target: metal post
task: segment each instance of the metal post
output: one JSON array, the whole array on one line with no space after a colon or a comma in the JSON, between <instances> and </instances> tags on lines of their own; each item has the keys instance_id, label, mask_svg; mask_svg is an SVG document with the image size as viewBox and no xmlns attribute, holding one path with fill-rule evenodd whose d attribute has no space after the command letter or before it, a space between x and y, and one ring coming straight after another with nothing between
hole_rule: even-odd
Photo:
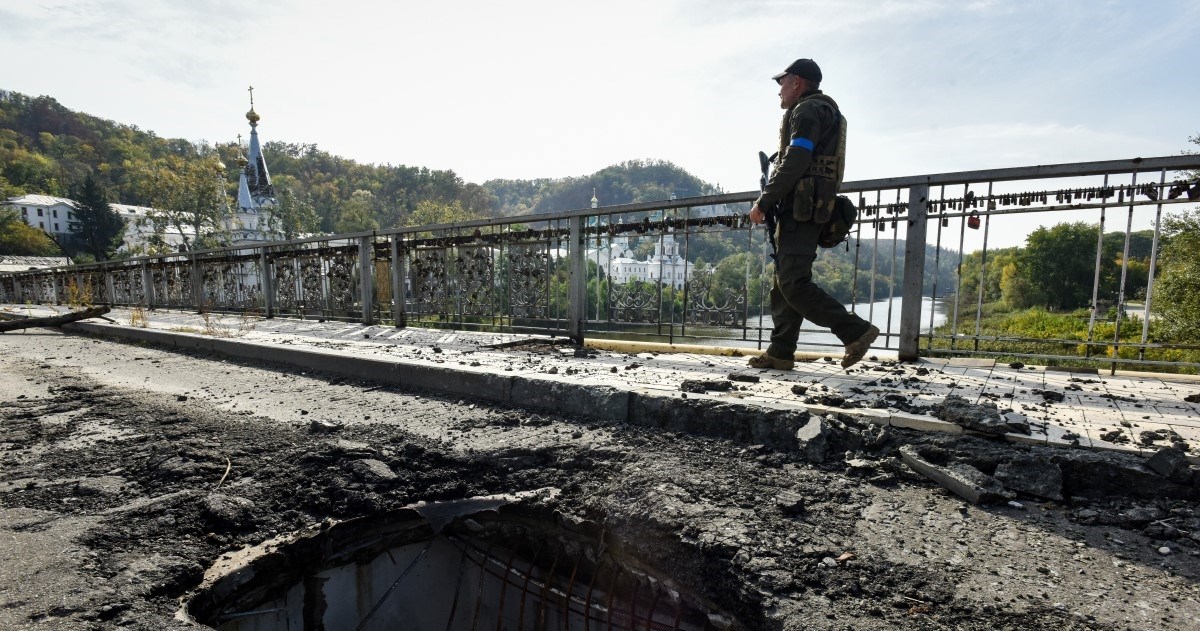
<instances>
[{"instance_id":1,"label":"metal post","mask_svg":"<svg viewBox=\"0 0 1200 631\"><path fill-rule=\"evenodd\" d=\"M268 257L267 248L263 247L260 252L260 284L264 299L265 317L269 319L274 317L275 313L275 302L274 289L271 270L272 263Z\"/></svg>"},{"instance_id":2,"label":"metal post","mask_svg":"<svg viewBox=\"0 0 1200 631\"><path fill-rule=\"evenodd\" d=\"M1146 291L1144 300L1143 319L1143 325L1141 341L1142 346L1139 352L1139 359L1144 359L1145 351L1149 336L1149 323L1151 316L1153 290L1159 250L1162 219L1162 213L1163 205L1161 201L1164 192L1166 169L1161 172L1158 188L1159 202L1156 207L1150 262Z\"/></svg>"},{"instance_id":3,"label":"metal post","mask_svg":"<svg viewBox=\"0 0 1200 631\"><path fill-rule=\"evenodd\" d=\"M199 264L194 254L189 253L188 257L190 265L190 279L192 286L192 297L195 309L199 312L203 312L203 281Z\"/></svg>"},{"instance_id":4,"label":"metal post","mask_svg":"<svg viewBox=\"0 0 1200 631\"><path fill-rule=\"evenodd\" d=\"M405 276L403 255L401 247L402 236L398 234L393 234L390 241L392 301L392 314L395 327L402 328L406 326L405 293Z\"/></svg>"},{"instance_id":5,"label":"metal post","mask_svg":"<svg viewBox=\"0 0 1200 631\"><path fill-rule=\"evenodd\" d=\"M140 265L141 279L142 277L143 297L142 306L148 309L153 307L153 293L152 276L146 261L142 261Z\"/></svg>"},{"instance_id":6,"label":"metal post","mask_svg":"<svg viewBox=\"0 0 1200 631\"><path fill-rule=\"evenodd\" d=\"M372 245L372 236L359 237L359 250L358 254L360 271L359 278L360 301L362 306L362 312L361 323L368 325L373 324L373 294L374 284L373 280Z\"/></svg>"},{"instance_id":7,"label":"metal post","mask_svg":"<svg viewBox=\"0 0 1200 631\"><path fill-rule=\"evenodd\" d=\"M584 243L582 217L574 216L569 219L569 254L568 319L568 336L578 344L582 344L584 339L583 334L586 304L586 270L584 256Z\"/></svg>"},{"instance_id":8,"label":"metal post","mask_svg":"<svg viewBox=\"0 0 1200 631\"><path fill-rule=\"evenodd\" d=\"M102 265L102 272L104 276L104 281L106 285L109 306L116 306L114 286L111 269L110 271L107 262Z\"/></svg>"},{"instance_id":9,"label":"metal post","mask_svg":"<svg viewBox=\"0 0 1200 631\"><path fill-rule=\"evenodd\" d=\"M927 228L926 224L927 216L928 184L917 184L910 187L909 194L905 255L905 265L902 292L901 319L899 337L899 357L901 361L915 361L918 357Z\"/></svg>"}]
</instances>

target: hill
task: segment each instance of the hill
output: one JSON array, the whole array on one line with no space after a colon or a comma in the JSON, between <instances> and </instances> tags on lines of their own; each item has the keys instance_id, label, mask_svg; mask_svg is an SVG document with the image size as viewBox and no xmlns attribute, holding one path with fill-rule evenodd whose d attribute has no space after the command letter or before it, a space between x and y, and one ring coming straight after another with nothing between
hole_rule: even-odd
<instances>
[{"instance_id":1,"label":"hill","mask_svg":"<svg viewBox=\"0 0 1200 631\"><path fill-rule=\"evenodd\" d=\"M482 185L466 182L452 170L434 170L419 166L366 164L331 154L313 145L265 138L264 151L278 195L310 218L306 229L333 232L497 216L508 216L588 207L594 190L605 205L715 193L717 189L669 162L632 160L585 176L555 179L493 180ZM210 178L216 157L225 165L222 175L227 194L232 198L238 174L236 143L209 144L181 139L163 138L147 130L68 109L49 96L33 97L0 89L0 198L32 193L65 196L90 173L121 203L150 206L161 204L155 173L192 174L198 178Z\"/></svg>"}]
</instances>

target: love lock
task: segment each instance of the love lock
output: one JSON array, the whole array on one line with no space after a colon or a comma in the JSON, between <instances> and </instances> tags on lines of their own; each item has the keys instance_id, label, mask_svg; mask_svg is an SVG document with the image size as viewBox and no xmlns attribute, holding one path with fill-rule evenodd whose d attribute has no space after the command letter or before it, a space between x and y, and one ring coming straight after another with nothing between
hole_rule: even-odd
<instances>
[{"instance_id":1,"label":"love lock","mask_svg":"<svg viewBox=\"0 0 1200 631\"><path fill-rule=\"evenodd\" d=\"M977 212L972 212L967 219L967 226L972 229L979 229L980 225L980 218Z\"/></svg>"}]
</instances>

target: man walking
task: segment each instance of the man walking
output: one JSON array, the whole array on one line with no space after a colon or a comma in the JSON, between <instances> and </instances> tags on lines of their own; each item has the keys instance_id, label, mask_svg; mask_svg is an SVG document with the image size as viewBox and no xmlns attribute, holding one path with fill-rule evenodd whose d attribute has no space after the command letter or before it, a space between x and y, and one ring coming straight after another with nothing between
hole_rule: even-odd
<instances>
[{"instance_id":1,"label":"man walking","mask_svg":"<svg viewBox=\"0 0 1200 631\"><path fill-rule=\"evenodd\" d=\"M812 59L799 59L773 78L780 86L780 107L785 110L780 129L779 147L774 170L748 216L754 224L766 221L766 213L775 213L777 227L773 235L777 256L770 305L774 325L767 352L748 361L751 367L789 370L793 368L797 338L804 319L831 330L846 347L841 364L845 369L860 361L880 332L878 328L847 310L812 281L812 267L822 226L830 220L844 171L846 123L835 101L818 90L823 73Z\"/></svg>"}]
</instances>

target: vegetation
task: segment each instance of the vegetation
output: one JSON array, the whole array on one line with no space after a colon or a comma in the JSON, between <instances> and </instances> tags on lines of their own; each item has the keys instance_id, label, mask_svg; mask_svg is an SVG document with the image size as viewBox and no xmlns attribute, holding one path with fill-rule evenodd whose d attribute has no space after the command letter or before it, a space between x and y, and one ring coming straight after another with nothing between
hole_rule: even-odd
<instances>
[{"instance_id":1,"label":"vegetation","mask_svg":"<svg viewBox=\"0 0 1200 631\"><path fill-rule=\"evenodd\" d=\"M57 244L43 231L28 225L22 220L15 209L7 208L0 208L0 255L39 256L62 256L61 252Z\"/></svg>"},{"instance_id":2,"label":"vegetation","mask_svg":"<svg viewBox=\"0 0 1200 631\"><path fill-rule=\"evenodd\" d=\"M110 206L107 192L89 173L80 187L71 192L76 205L74 212L78 227L75 233L83 251L89 254L97 260L109 260L120 246L125 229L124 221Z\"/></svg>"}]
</instances>

